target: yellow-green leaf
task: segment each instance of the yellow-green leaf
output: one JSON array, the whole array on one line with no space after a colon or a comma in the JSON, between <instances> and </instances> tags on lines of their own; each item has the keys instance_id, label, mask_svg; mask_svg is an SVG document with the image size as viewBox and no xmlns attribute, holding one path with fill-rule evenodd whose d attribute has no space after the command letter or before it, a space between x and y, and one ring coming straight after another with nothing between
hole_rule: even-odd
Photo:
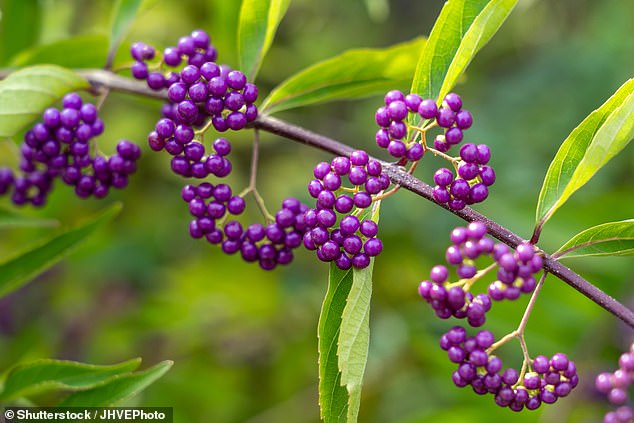
<instances>
[{"instance_id":1,"label":"yellow-green leaf","mask_svg":"<svg viewBox=\"0 0 634 423\"><path fill-rule=\"evenodd\" d=\"M536 216L538 232L547 220L553 215L555 211L565 203L571 195L591 179L593 175L613 157L625 148L634 136L634 79L630 79L617 90L603 105L594 111L576 127L561 145L549 167L541 189L537 206Z\"/></svg>"},{"instance_id":2,"label":"yellow-green leaf","mask_svg":"<svg viewBox=\"0 0 634 423\"><path fill-rule=\"evenodd\" d=\"M112 406L136 395L164 375L172 366L174 362L166 360L155 365L143 371L118 375L91 389L74 393L65 398L58 406L63 407L101 407Z\"/></svg>"},{"instance_id":3,"label":"yellow-green leaf","mask_svg":"<svg viewBox=\"0 0 634 423\"><path fill-rule=\"evenodd\" d=\"M290 4L290 0L243 0L239 16L238 33L238 50L240 62L240 68L245 74L250 81L254 81L262 62L272 43L279 24Z\"/></svg>"},{"instance_id":4,"label":"yellow-green leaf","mask_svg":"<svg viewBox=\"0 0 634 423\"><path fill-rule=\"evenodd\" d=\"M623 221L611 222L595 226L587 229L576 235L559 248L557 252L553 254L553 257L563 257L567 258L593 256L629 256L634 255L634 219L629 219Z\"/></svg>"},{"instance_id":5,"label":"yellow-green leaf","mask_svg":"<svg viewBox=\"0 0 634 423\"><path fill-rule=\"evenodd\" d=\"M389 90L406 86L415 67L415 62L425 42L421 37L413 40L381 49L358 49L350 50L306 68L283 82L271 92L263 102L261 109L264 113L273 113L278 111L337 100L359 98L384 93Z\"/></svg>"},{"instance_id":6,"label":"yellow-green leaf","mask_svg":"<svg viewBox=\"0 0 634 423\"><path fill-rule=\"evenodd\" d=\"M341 316L345 307L347 298L352 285L353 274L352 270L341 270L331 263L327 293L323 302L319 320L318 329L319 377L319 401L321 418L327 423L345 423L348 407L348 392L341 384L341 374L339 370L337 351L337 344L339 337L341 322Z\"/></svg>"},{"instance_id":7,"label":"yellow-green leaf","mask_svg":"<svg viewBox=\"0 0 634 423\"><path fill-rule=\"evenodd\" d=\"M4 402L17 398L55 390L63 390L76 391L90 389L112 379L115 375L125 374L133 371L142 363L139 358L113 365L94 365L62 360L42 359L16 365L8 372L0 398Z\"/></svg>"},{"instance_id":8,"label":"yellow-green leaf","mask_svg":"<svg viewBox=\"0 0 634 423\"><path fill-rule=\"evenodd\" d=\"M455 57L465 36L478 15L483 11L488 4L488 0L448 0L443 7L432 29L426 44L420 53L411 87L411 92L420 94L424 98L437 98L451 64Z\"/></svg>"},{"instance_id":9,"label":"yellow-green leaf","mask_svg":"<svg viewBox=\"0 0 634 423\"><path fill-rule=\"evenodd\" d=\"M448 69L438 95L439 100L449 93L459 78L475 56L493 36L497 31L516 5L519 0L491 0L475 18L467 31L462 38Z\"/></svg>"}]
</instances>

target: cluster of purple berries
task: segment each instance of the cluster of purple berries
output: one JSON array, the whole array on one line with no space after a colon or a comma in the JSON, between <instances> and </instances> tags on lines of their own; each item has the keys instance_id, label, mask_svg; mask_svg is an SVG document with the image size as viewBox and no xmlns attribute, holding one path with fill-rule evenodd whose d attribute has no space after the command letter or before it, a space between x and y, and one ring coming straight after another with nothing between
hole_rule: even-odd
<instances>
[{"instance_id":1,"label":"cluster of purple berries","mask_svg":"<svg viewBox=\"0 0 634 423\"><path fill-rule=\"evenodd\" d=\"M605 372L598 375L595 380L595 385L598 391L606 395L610 403L619 406L616 410L608 412L603 419L604 423L630 423L634 422L634 409L630 403L628 391L634 380L634 342L629 351L622 354L618 359L619 368L613 372Z\"/></svg>"},{"instance_id":2,"label":"cluster of purple berries","mask_svg":"<svg viewBox=\"0 0 634 423\"><path fill-rule=\"evenodd\" d=\"M470 385L475 393L482 395L489 393L494 395L496 404L502 407L508 407L514 411L520 411L524 408L531 410L537 409L542 403L551 404L561 397L566 397L579 382L575 364L564 353L556 353L549 359L544 356L538 356L533 359L531 365L532 371L526 373L521 380L520 374L514 367L502 370L503 364L501 358L490 354L490 349L496 339L490 331L484 330L471 337L467 336L466 329L456 325L441 337L440 344L441 348L446 351L451 362L458 364L458 369L452 373L452 380L457 387L465 387Z\"/></svg>"},{"instance_id":3,"label":"cluster of purple berries","mask_svg":"<svg viewBox=\"0 0 634 423\"><path fill-rule=\"evenodd\" d=\"M433 307L437 316L444 319L452 317L466 318L470 326L479 327L485 323L485 315L491 308L492 300L517 299L521 293L531 293L537 284L533 275L542 269L543 263L541 256L537 255L533 246L527 243L520 244L514 251L504 244L495 242L486 236L487 232L484 223L476 221L471 223L466 227L457 227L451 233L450 238L452 245L447 248L445 257L448 264L455 267L455 272L460 281L453 283L448 282L450 275L448 267L443 265L434 266L430 272L430 278L421 282L418 289L419 295ZM474 261L482 256L491 256L498 266L497 279L489 285L487 294L482 293L474 296L468 289L480 276Z\"/></svg>"},{"instance_id":4,"label":"cluster of purple berries","mask_svg":"<svg viewBox=\"0 0 634 423\"><path fill-rule=\"evenodd\" d=\"M231 143L225 138L216 138L208 152L199 136L211 127L220 132L243 129L248 123L256 119L258 112L255 103L259 94L256 85L249 83L244 73L216 63L217 53L207 33L198 29L189 35L180 38L176 47L164 49L161 62L154 66L158 69L165 67L180 68L179 72L173 71L165 73L150 70L147 62L156 56L154 48L142 42L132 44L131 55L136 61L132 68L133 77L145 80L153 90L167 89L168 102L162 109L163 116L148 137L150 148L155 151L164 150L172 156L171 169L175 174L188 178L204 179L210 176L224 178L232 172L232 165L228 157L231 151ZM258 262L263 269L270 270L281 264L291 263L293 257L292 250L300 246L305 232L304 215L308 207L293 198L286 199L275 216L275 221L265 226L256 222L245 228L238 220L227 220L229 215L241 215L247 205L242 197L233 195L230 185L205 181L195 185L185 185L180 196L188 203L190 213L194 218L188 227L192 238L205 238L209 243L220 246L225 254L239 253L246 262Z\"/></svg>"},{"instance_id":5,"label":"cluster of purple berries","mask_svg":"<svg viewBox=\"0 0 634 423\"><path fill-rule=\"evenodd\" d=\"M190 222L189 233L194 238L205 238L210 244L219 245L225 254L234 254L239 252L246 262L258 262L261 268L272 271L278 264L289 264L293 258L292 250L300 246L305 232L304 212L309 208L293 197L283 201L281 209L276 213L274 222L266 226L256 223L249 225L245 230L238 220L225 221L227 214L239 216L245 209L245 201L239 196L233 196L230 186L223 184L213 185L206 181L197 186L185 185L180 196L188 203L190 212L194 219Z\"/></svg>"},{"instance_id":6,"label":"cluster of purple berries","mask_svg":"<svg viewBox=\"0 0 634 423\"><path fill-rule=\"evenodd\" d=\"M370 219L359 219L358 214L373 203L373 196L389 187L390 179L383 173L381 163L371 159L365 151L359 150L353 152L349 158L342 156L336 157L330 162L321 162L314 167L314 179L308 185L308 192L316 201L316 207L304 212L304 220L307 230L303 238L303 244L307 249L315 251L319 259L326 262L334 262L342 271L351 267L362 269L368 266L371 258L381 253L383 246L381 240L376 237L378 230L376 223ZM353 187L344 189L344 179L345 176ZM344 215L338 222L337 213ZM352 193L351 197L346 192Z\"/></svg>"},{"instance_id":7,"label":"cluster of purple berries","mask_svg":"<svg viewBox=\"0 0 634 423\"><path fill-rule=\"evenodd\" d=\"M435 186L433 190L433 197L438 203L446 204L453 210L460 210L466 206L484 201L488 196L488 187L494 183L496 178L494 169L487 164L491 156L490 148L484 144L466 143L460 149L460 161L457 167L457 176L448 168L439 168L434 175Z\"/></svg>"},{"instance_id":8,"label":"cluster of purple berries","mask_svg":"<svg viewBox=\"0 0 634 423\"><path fill-rule=\"evenodd\" d=\"M95 197L102 198L108 194L110 187L123 188L128 185L128 176L136 172L136 161L140 158L141 150L137 145L127 140L120 141L116 147L117 153L108 158L98 154L92 155L90 141L104 131L104 122L98 118L97 108L92 104L83 102L79 94L70 92L62 100L63 109L49 108L44 111L41 122L36 123L26 134L20 149L21 156L20 167L21 174L15 175L10 168L0 168L0 194L6 194L13 188L11 196L12 202L17 205L29 203L35 206L44 205L53 186L54 180L59 177L65 184L74 187L76 195L81 198Z\"/></svg>"},{"instance_id":9,"label":"cluster of purple berries","mask_svg":"<svg viewBox=\"0 0 634 423\"><path fill-rule=\"evenodd\" d=\"M376 142L380 147L385 148L391 156L400 159L400 163L404 164L408 161L417 161L421 159L428 148L426 144L418 142L415 136L408 136L408 127L404 120L412 113L417 114L425 120L434 120L436 125L444 129L444 133L437 136L433 144L436 152L445 153L453 146L461 143L464 137L463 131L471 127L473 120L472 115L462 107L462 100L458 94L448 93L439 109L434 100L428 99L423 100L419 95L413 93L406 95L396 89L387 93L385 97L385 105L376 110L375 121L381 127L376 134ZM491 157L491 152L487 145L469 143L463 145L460 150L460 160L456 160L456 175L448 168L441 168L434 175L435 187L433 191L434 200L454 210L462 210L465 206L482 202L488 197L488 187L494 183L496 176L492 167L487 165ZM415 127L415 131L422 130Z\"/></svg>"},{"instance_id":10,"label":"cluster of purple berries","mask_svg":"<svg viewBox=\"0 0 634 423\"><path fill-rule=\"evenodd\" d=\"M376 134L376 143L382 148L386 148L391 156L408 161L418 161L423 157L425 149L418 141L408 142L408 125L404 122L410 113L417 114L425 120L435 120L437 125L444 129L444 135L439 135L434 142L434 147L441 152L447 152L451 145L459 144L463 138L463 131L469 128L473 121L471 114L466 110L462 110L462 101L459 95L451 93L446 96L440 109L434 100L428 99L423 100L418 94L412 93L405 95L396 89L388 92L384 98L385 106L380 107L375 114L375 121L381 127Z\"/></svg>"}]
</instances>

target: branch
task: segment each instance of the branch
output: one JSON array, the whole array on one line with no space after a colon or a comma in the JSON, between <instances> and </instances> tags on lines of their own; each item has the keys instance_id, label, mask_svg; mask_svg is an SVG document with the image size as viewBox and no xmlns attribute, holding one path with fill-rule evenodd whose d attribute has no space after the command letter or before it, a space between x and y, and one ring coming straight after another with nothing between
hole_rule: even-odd
<instances>
[{"instance_id":1,"label":"branch","mask_svg":"<svg viewBox=\"0 0 634 423\"><path fill-rule=\"evenodd\" d=\"M432 187L409 174L401 167L381 161L386 173L394 184L398 185L436 204L466 221L482 221L486 226L490 235L510 246L515 247L526 240L469 207L456 211L450 209L445 205L436 203L432 195ZM609 312L622 320L634 329L634 312L549 255L544 253L544 269L566 283ZM355 148L309 130L269 116L260 116L251 126L337 155L349 155ZM77 71L90 82L94 92L99 93L107 89L166 100L166 91L157 92L150 89L143 83L117 75L107 70L95 69L88 69ZM6 77L8 72L0 72L0 78Z\"/></svg>"}]
</instances>

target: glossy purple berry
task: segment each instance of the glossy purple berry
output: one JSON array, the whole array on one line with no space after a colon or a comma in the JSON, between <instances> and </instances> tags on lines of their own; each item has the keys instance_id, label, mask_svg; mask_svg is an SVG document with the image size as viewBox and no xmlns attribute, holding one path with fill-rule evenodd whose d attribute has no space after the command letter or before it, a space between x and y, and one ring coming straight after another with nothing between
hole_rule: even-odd
<instances>
[{"instance_id":1,"label":"glossy purple berry","mask_svg":"<svg viewBox=\"0 0 634 423\"><path fill-rule=\"evenodd\" d=\"M436 104L433 100L429 99L425 99L419 104L418 112L421 117L425 119L431 119L436 117L438 112L438 108Z\"/></svg>"},{"instance_id":2,"label":"glossy purple berry","mask_svg":"<svg viewBox=\"0 0 634 423\"><path fill-rule=\"evenodd\" d=\"M444 104L446 104L449 108L455 112L457 112L461 109L462 105L462 100L460 96L458 94L454 93L450 93L445 96L444 100Z\"/></svg>"},{"instance_id":3,"label":"glossy purple berry","mask_svg":"<svg viewBox=\"0 0 634 423\"><path fill-rule=\"evenodd\" d=\"M464 130L469 128L472 126L473 120L472 116L469 111L465 110L461 110L456 113L455 123L457 127Z\"/></svg>"},{"instance_id":4,"label":"glossy purple berry","mask_svg":"<svg viewBox=\"0 0 634 423\"><path fill-rule=\"evenodd\" d=\"M437 114L436 120L439 126L444 128L448 128L452 126L455 120L455 113L451 109L447 108L441 108Z\"/></svg>"}]
</instances>

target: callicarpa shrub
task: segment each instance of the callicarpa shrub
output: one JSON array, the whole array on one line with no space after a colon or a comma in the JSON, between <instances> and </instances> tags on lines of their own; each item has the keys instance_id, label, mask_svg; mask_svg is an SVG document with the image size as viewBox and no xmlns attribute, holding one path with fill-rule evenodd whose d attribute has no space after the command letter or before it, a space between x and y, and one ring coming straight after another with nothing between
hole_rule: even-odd
<instances>
[{"instance_id":1,"label":"callicarpa shrub","mask_svg":"<svg viewBox=\"0 0 634 423\"><path fill-rule=\"evenodd\" d=\"M0 121L2 135L20 139L18 167L0 167L0 193L17 206L45 207L56 183L70 186L79 199L105 199L112 188L125 189L143 158L166 166L180 186L163 199L180 203L189 226L169 228L211 245L211 255L237 255L267 272L292 263L298 254L309 254L328 264L329 280L319 322L319 404L324 422L356 422L362 405L361 392L369 348L370 308L374 260L391 247L381 236L380 211L383 201L399 203L399 191L407 190L433 205L436 213L452 213L466 222L441 239L429 240L445 259L416 280L397 280L419 295L421 310L428 306L442 322L437 344L427 346L444 350L453 370L446 375L453 385L486 397L481 400L519 413L562 401L583 383L573 357L565 351L539 353L529 345L526 327L547 277L565 282L615 316L634 329L634 312L561 263L561 258L633 254L634 219L599 224L582 231L551 253L538 246L544 226L563 204L634 138L634 81L630 79L573 130L550 163L537 201L536 220L532 234L524 238L473 209L495 195L496 171L491 163L499 152L472 136L470 129L478 121L455 85L473 58L502 25L518 1L448 1L425 42L408 43L406 74L409 89L383 77L382 69L403 52L402 46L359 52L314 65L273 87L265 96L254 82L289 2L243 0L238 25L239 64L236 70L224 62L207 29L195 29L166 46L150 40L133 41L124 64L112 66L119 42L112 43L105 69L78 69L40 64L6 72L0 86L0 116L17 109L13 122ZM315 163L302 196L289 194L272 213L257 186L260 134L266 132L330 153L331 157ZM357 98L356 85L377 98L376 111L365 120L375 137L348 144L272 116L277 112L328 101ZM162 101L145 140L121 140L109 155L102 151L100 136L107 134L107 125L98 115L111 90ZM618 408L606 413L604 422L633 422L629 391L634 373L634 356L631 349L618 358L619 370L598 374L594 388ZM61 235L64 242L39 247L42 271L106 219L102 216L87 225ZM498 334L490 311L523 297L529 299L516 330ZM235 135L238 131L252 135L251 165L246 188L236 182ZM517 340L522 354L504 354L500 347ZM4 387L10 391L20 376L20 369L10 371ZM27 281L34 273L23 269L10 289ZM79 388L99 391L105 379ZM420 167L431 171L429 180L415 172ZM67 362L45 362L43 366L68 366ZM124 14L118 4L115 19L128 19ZM86 399L86 405L110 404ZM151 187L152 179L136 182ZM51 381L34 378L32 384Z\"/></svg>"}]
</instances>

